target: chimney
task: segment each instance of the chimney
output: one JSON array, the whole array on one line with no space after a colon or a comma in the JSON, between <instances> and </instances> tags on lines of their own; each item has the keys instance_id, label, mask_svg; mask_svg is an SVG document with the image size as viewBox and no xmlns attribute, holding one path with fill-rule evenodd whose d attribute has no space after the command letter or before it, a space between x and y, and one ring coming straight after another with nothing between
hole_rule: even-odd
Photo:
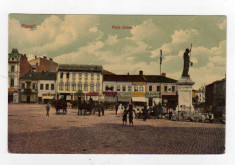
<instances>
[{"instance_id":1,"label":"chimney","mask_svg":"<svg viewBox=\"0 0 235 165\"><path fill-rule=\"evenodd\" d=\"M139 75L143 76L141 75L143 75L143 71L141 69L139 72Z\"/></svg>"},{"instance_id":2,"label":"chimney","mask_svg":"<svg viewBox=\"0 0 235 165\"><path fill-rule=\"evenodd\" d=\"M35 55L35 60L37 57L37 55Z\"/></svg>"},{"instance_id":3,"label":"chimney","mask_svg":"<svg viewBox=\"0 0 235 165\"><path fill-rule=\"evenodd\" d=\"M129 72L126 74L129 75Z\"/></svg>"},{"instance_id":4,"label":"chimney","mask_svg":"<svg viewBox=\"0 0 235 165\"><path fill-rule=\"evenodd\" d=\"M166 77L166 73L162 73L162 76L165 77Z\"/></svg>"}]
</instances>

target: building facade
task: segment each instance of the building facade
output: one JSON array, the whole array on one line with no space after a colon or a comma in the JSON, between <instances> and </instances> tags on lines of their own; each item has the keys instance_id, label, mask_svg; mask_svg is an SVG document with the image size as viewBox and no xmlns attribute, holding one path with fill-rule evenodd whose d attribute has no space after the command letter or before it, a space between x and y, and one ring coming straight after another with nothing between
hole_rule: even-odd
<instances>
[{"instance_id":1,"label":"building facade","mask_svg":"<svg viewBox=\"0 0 235 165\"><path fill-rule=\"evenodd\" d=\"M83 99L87 100L91 97L94 101L98 101L102 96L102 90L103 75L102 70L103 72L103 67L100 65L77 65L73 64L69 65L64 64L60 65L59 64L57 75L57 99L64 97L67 101L79 99ZM78 97L78 93L83 93L83 95Z\"/></svg>"},{"instance_id":2,"label":"building facade","mask_svg":"<svg viewBox=\"0 0 235 165\"><path fill-rule=\"evenodd\" d=\"M34 73L35 72L57 72L58 66L59 65L55 62L54 62L52 58L49 58L49 60L46 56L40 57L34 56L36 57L28 62L32 65Z\"/></svg>"},{"instance_id":3,"label":"building facade","mask_svg":"<svg viewBox=\"0 0 235 165\"><path fill-rule=\"evenodd\" d=\"M221 79L223 80L216 81L210 84L206 85L205 92L205 100L206 106L210 107L215 106L225 106L226 104L226 79Z\"/></svg>"},{"instance_id":4,"label":"building facade","mask_svg":"<svg viewBox=\"0 0 235 165\"><path fill-rule=\"evenodd\" d=\"M20 102L23 103L46 103L54 98L56 93L56 73L50 72L29 72L20 78Z\"/></svg>"},{"instance_id":5,"label":"building facade","mask_svg":"<svg viewBox=\"0 0 235 165\"><path fill-rule=\"evenodd\" d=\"M103 83L103 87L104 99L106 101L116 102L117 101L120 103L126 104L131 102L131 101L136 103L139 102L145 103L146 102L145 95L145 80L143 76L141 75L131 75L127 74L129 75L104 75Z\"/></svg>"},{"instance_id":6,"label":"building facade","mask_svg":"<svg viewBox=\"0 0 235 165\"><path fill-rule=\"evenodd\" d=\"M31 71L32 67L29 63L28 63L26 54L20 54L17 49L12 49L12 51L9 55L8 53L8 102L18 103L19 101L19 78L26 74L27 72Z\"/></svg>"},{"instance_id":7,"label":"building facade","mask_svg":"<svg viewBox=\"0 0 235 165\"><path fill-rule=\"evenodd\" d=\"M176 109L175 108L177 104L177 87L176 80L166 77L166 74L161 75L163 76L157 75L144 75L146 79L146 97L148 101L148 106L153 106L154 104L158 105L160 103L163 105L167 106L170 108Z\"/></svg>"}]
</instances>

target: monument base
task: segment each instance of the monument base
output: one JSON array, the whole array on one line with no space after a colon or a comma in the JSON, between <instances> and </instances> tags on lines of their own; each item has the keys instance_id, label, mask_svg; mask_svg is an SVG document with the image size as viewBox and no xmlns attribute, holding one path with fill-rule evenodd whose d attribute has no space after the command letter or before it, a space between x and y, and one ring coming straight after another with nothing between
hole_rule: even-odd
<instances>
[{"instance_id":1,"label":"monument base","mask_svg":"<svg viewBox=\"0 0 235 165\"><path fill-rule=\"evenodd\" d=\"M178 92L178 103L177 110L182 111L188 112L189 113L194 111L194 108L192 104L192 87L194 84L194 82L189 78L191 77L182 77L178 80L177 84Z\"/></svg>"}]
</instances>

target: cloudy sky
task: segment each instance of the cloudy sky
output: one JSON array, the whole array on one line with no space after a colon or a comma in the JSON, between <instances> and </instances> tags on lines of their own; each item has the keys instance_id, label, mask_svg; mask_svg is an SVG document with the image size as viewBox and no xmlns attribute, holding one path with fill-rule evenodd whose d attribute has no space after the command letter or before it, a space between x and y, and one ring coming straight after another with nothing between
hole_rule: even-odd
<instances>
[{"instance_id":1,"label":"cloudy sky","mask_svg":"<svg viewBox=\"0 0 235 165\"><path fill-rule=\"evenodd\" d=\"M145 74L159 74L159 62L160 50L163 50L162 72L167 73L167 77L178 79L181 77L183 66L183 56L184 50L192 44L191 61L195 64L190 69L189 73L193 81L195 81L194 89L199 88L202 84L207 84L225 77L226 69L226 17L222 16L148 16L104 15L33 15L11 14L9 17L9 54L13 48L18 48L19 52L28 55L29 59L33 59L35 55L40 56L44 55L53 59L60 64L102 64L105 69L118 74L137 74L139 70L143 70ZM113 29L112 26L131 26L133 29ZM23 28L21 24L32 25L37 25L34 29Z\"/></svg>"}]
</instances>

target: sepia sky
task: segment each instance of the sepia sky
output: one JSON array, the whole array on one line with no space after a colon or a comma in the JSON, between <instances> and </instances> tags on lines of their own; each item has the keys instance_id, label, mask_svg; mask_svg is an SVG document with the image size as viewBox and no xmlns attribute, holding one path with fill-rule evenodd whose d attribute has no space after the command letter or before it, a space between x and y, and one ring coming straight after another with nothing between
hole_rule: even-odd
<instances>
[{"instance_id":1,"label":"sepia sky","mask_svg":"<svg viewBox=\"0 0 235 165\"><path fill-rule=\"evenodd\" d=\"M190 69L189 73L193 81L195 81L194 89L198 89L201 85L210 83L216 80L219 80L225 77L226 69L226 16L157 16L97 15L35 15L11 14L9 17L9 54L13 48L18 48L19 52L27 55L31 60L35 55L40 56L45 55L53 59L60 64L101 64L107 70L119 74L137 74L139 70L143 70L145 74L159 74L159 64L160 48L163 52L162 72L166 72L167 76L178 80L181 76L183 68L183 54L185 49L190 48L191 42L193 46L191 54L191 61L195 64ZM132 29L113 29L112 26L132 26ZM30 25L37 25L34 29L23 28L21 24Z\"/></svg>"}]
</instances>

